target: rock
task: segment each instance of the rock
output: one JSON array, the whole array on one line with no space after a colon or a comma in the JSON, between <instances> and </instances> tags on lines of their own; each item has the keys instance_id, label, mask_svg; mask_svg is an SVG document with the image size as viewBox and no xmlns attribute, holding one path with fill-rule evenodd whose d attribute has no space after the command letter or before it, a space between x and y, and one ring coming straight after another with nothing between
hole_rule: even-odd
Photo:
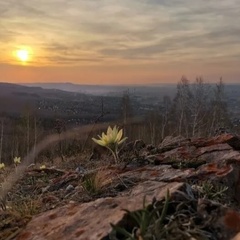
<instances>
[{"instance_id":1,"label":"rock","mask_svg":"<svg viewBox=\"0 0 240 240\"><path fill-rule=\"evenodd\" d=\"M200 138L198 139L194 139L192 140L192 144L197 147L202 147L209 146L213 145L226 143L234 149L236 150L240 150L240 140L239 136L234 135L226 133L227 134L222 134L215 137L213 137L209 139Z\"/></svg>"},{"instance_id":2,"label":"rock","mask_svg":"<svg viewBox=\"0 0 240 240\"><path fill-rule=\"evenodd\" d=\"M221 135L213 139L213 142L218 142L225 143L229 144L232 148L236 150L240 150L240 138L238 136L230 134L224 134L222 135Z\"/></svg>"},{"instance_id":3,"label":"rock","mask_svg":"<svg viewBox=\"0 0 240 240\"><path fill-rule=\"evenodd\" d=\"M125 177L129 177L130 179L134 179L134 181L140 181L140 182L149 180L154 181L158 181L171 182L175 181L176 178L178 182L182 180L179 179L184 179L188 178L194 174L195 176L195 174L192 169L184 169L186 170L178 169L174 169L169 165L161 165L159 166L147 166L133 170L129 173L129 172L122 173L120 176L123 178Z\"/></svg>"},{"instance_id":4,"label":"rock","mask_svg":"<svg viewBox=\"0 0 240 240\"><path fill-rule=\"evenodd\" d=\"M73 185L69 184L66 188L66 193L68 193L74 190L75 189Z\"/></svg>"},{"instance_id":5,"label":"rock","mask_svg":"<svg viewBox=\"0 0 240 240\"><path fill-rule=\"evenodd\" d=\"M215 143L212 139L208 141L205 140L204 145L202 139L195 140L190 142L186 146L186 141L184 146L176 147L171 150L164 151L163 153L155 155L155 162L159 164L167 164L173 162L177 162L185 160L190 160L194 159L195 162L199 161L200 162L205 162L203 161L209 162L218 161L219 159L223 159L223 155L225 160L238 159L240 160L240 153L233 150L233 149L227 142L229 138L220 137L216 138L213 138L217 141Z\"/></svg>"},{"instance_id":6,"label":"rock","mask_svg":"<svg viewBox=\"0 0 240 240\"><path fill-rule=\"evenodd\" d=\"M179 136L175 137L171 136L168 136L164 138L160 146L163 147L165 147L171 145L180 145L182 143L187 141L188 143L188 141L185 137Z\"/></svg>"},{"instance_id":7,"label":"rock","mask_svg":"<svg viewBox=\"0 0 240 240\"><path fill-rule=\"evenodd\" d=\"M70 204L41 214L33 218L26 228L15 240L33 240L41 239L50 240L58 239L73 240L77 239L88 240L92 240L101 239L109 234L111 230L110 223L117 224L123 217L125 213L122 209L128 209L132 211L142 208L144 198L146 195L146 202L151 203L154 197L159 200L163 198L166 194L167 188L172 193L181 188L184 184L175 182L171 183L167 183L152 181L147 181L137 186L131 190L130 194L124 196L113 198L101 198L89 203L80 204Z\"/></svg>"},{"instance_id":8,"label":"rock","mask_svg":"<svg viewBox=\"0 0 240 240\"><path fill-rule=\"evenodd\" d=\"M195 157L198 157L206 153L216 152L220 152L228 150L232 150L232 147L225 143L219 143L221 144L216 144L204 147L198 148L195 152Z\"/></svg>"},{"instance_id":9,"label":"rock","mask_svg":"<svg viewBox=\"0 0 240 240\"><path fill-rule=\"evenodd\" d=\"M185 138L181 136L174 137L170 136L167 136L158 147L160 150L158 151L164 152L178 147L181 146L189 145L189 143L190 139Z\"/></svg>"},{"instance_id":10,"label":"rock","mask_svg":"<svg viewBox=\"0 0 240 240\"><path fill-rule=\"evenodd\" d=\"M87 171L87 170L81 166L80 165L75 169L75 173L76 172L79 174L83 175L88 172Z\"/></svg>"}]
</instances>

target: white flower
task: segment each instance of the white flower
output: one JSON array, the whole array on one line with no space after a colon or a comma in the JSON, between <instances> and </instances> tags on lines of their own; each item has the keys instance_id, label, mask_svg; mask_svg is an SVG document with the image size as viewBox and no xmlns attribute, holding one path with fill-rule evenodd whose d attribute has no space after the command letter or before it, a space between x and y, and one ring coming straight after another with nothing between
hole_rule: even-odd
<instances>
[{"instance_id":1,"label":"white flower","mask_svg":"<svg viewBox=\"0 0 240 240\"><path fill-rule=\"evenodd\" d=\"M14 159L14 163L17 165L21 163L21 158L19 157L15 157Z\"/></svg>"},{"instance_id":2,"label":"white flower","mask_svg":"<svg viewBox=\"0 0 240 240\"><path fill-rule=\"evenodd\" d=\"M5 168L5 164L4 163L0 163L0 170L4 169Z\"/></svg>"},{"instance_id":3,"label":"white flower","mask_svg":"<svg viewBox=\"0 0 240 240\"><path fill-rule=\"evenodd\" d=\"M118 130L118 129L115 125L113 129L109 126L107 130L107 134L106 135L103 131L102 136L99 136L98 134L99 139L92 138L93 141L100 145L105 147L114 144L119 145L123 143L127 138L128 137L126 137L121 140L123 134L123 130Z\"/></svg>"},{"instance_id":4,"label":"white flower","mask_svg":"<svg viewBox=\"0 0 240 240\"><path fill-rule=\"evenodd\" d=\"M127 138L128 137L126 137L122 139L123 134L123 130L118 130L118 127L114 126L112 129L109 125L106 135L103 131L102 136L98 135L99 139L93 138L92 139L94 142L100 145L109 149L112 153L114 157L116 162L119 160L118 157L118 146L124 142Z\"/></svg>"},{"instance_id":5,"label":"white flower","mask_svg":"<svg viewBox=\"0 0 240 240\"><path fill-rule=\"evenodd\" d=\"M46 166L45 165L41 165L40 168L41 169L46 169Z\"/></svg>"}]
</instances>

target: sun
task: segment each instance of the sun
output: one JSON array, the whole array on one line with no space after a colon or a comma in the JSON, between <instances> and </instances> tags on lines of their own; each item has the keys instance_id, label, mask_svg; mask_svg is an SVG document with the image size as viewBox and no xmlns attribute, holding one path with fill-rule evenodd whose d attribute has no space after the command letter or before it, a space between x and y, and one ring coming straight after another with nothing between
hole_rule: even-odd
<instances>
[{"instance_id":1,"label":"sun","mask_svg":"<svg viewBox=\"0 0 240 240\"><path fill-rule=\"evenodd\" d=\"M29 59L29 51L26 49L20 49L16 51L16 55L18 59L22 62L27 62Z\"/></svg>"}]
</instances>

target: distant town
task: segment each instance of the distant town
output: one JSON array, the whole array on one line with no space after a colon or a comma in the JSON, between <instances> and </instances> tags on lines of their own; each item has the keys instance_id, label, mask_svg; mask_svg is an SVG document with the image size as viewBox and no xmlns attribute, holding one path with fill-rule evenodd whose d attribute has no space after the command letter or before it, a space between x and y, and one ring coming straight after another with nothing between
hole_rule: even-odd
<instances>
[{"instance_id":1,"label":"distant town","mask_svg":"<svg viewBox=\"0 0 240 240\"><path fill-rule=\"evenodd\" d=\"M76 125L89 123L95 120L103 112L103 116L102 121L109 121L120 118L123 98L126 93L129 97L131 107L132 115L139 116L145 115L148 111L161 111L162 103L164 96L169 96L172 100L176 93L176 85L136 86L105 86L91 86L83 85L82 89L80 85L76 85L67 83L59 85L59 89L51 89L51 87L57 88L58 84L31 84L31 86L22 86L13 84L1 83L0 92L0 112L7 114L21 115L25 110L28 105L39 116L46 118L63 118L69 125ZM229 114L233 124L236 126L240 126L240 85L225 85L225 90ZM77 92L73 92L75 86Z\"/></svg>"}]
</instances>

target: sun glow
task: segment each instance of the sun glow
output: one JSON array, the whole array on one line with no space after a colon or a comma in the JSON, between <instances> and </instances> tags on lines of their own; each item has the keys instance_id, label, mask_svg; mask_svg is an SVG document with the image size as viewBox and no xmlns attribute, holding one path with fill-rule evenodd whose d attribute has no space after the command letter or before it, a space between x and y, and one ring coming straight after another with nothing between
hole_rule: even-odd
<instances>
[{"instance_id":1,"label":"sun glow","mask_svg":"<svg viewBox=\"0 0 240 240\"><path fill-rule=\"evenodd\" d=\"M19 60L23 62L27 62L29 59L29 51L26 49L20 49L16 51L16 55Z\"/></svg>"},{"instance_id":2,"label":"sun glow","mask_svg":"<svg viewBox=\"0 0 240 240\"><path fill-rule=\"evenodd\" d=\"M17 47L13 53L14 57L17 61L22 63L24 65L29 63L32 59L33 54L32 49L31 47L27 46L20 46L18 47Z\"/></svg>"}]
</instances>

